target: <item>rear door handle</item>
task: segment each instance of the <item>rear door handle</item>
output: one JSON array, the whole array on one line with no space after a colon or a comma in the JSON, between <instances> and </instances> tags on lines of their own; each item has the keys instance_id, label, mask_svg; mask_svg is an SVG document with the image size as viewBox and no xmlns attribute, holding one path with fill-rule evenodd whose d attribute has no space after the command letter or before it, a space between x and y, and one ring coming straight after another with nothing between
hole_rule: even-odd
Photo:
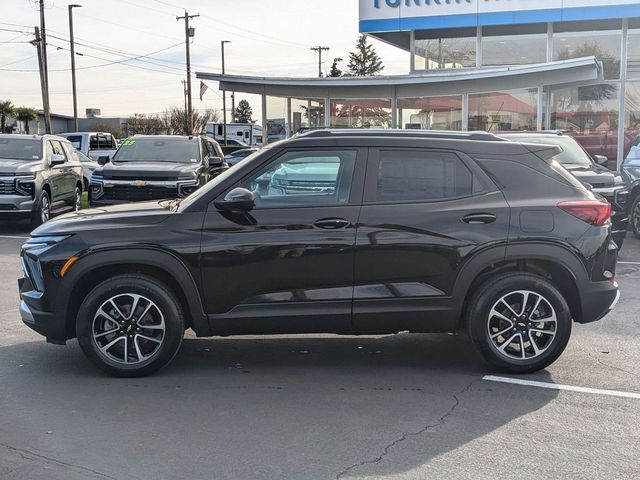
<instances>
[{"instance_id":1,"label":"rear door handle","mask_svg":"<svg viewBox=\"0 0 640 480\"><path fill-rule=\"evenodd\" d=\"M475 214L470 214L463 217L462 221L469 224L487 224L494 223L497 219L496 215L489 213L473 213Z\"/></svg>"},{"instance_id":2,"label":"rear door handle","mask_svg":"<svg viewBox=\"0 0 640 480\"><path fill-rule=\"evenodd\" d=\"M334 230L347 227L351 225L351 223L345 219L341 218L328 218L324 219L318 219L313 225L319 228L330 230Z\"/></svg>"}]
</instances>

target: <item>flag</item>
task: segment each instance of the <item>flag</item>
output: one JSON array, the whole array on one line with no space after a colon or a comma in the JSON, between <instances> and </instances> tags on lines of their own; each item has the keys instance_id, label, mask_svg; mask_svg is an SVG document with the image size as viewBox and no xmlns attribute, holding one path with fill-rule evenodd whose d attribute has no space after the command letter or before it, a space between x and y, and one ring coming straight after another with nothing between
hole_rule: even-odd
<instances>
[{"instance_id":1,"label":"flag","mask_svg":"<svg viewBox=\"0 0 640 480\"><path fill-rule=\"evenodd\" d=\"M208 88L208 87L205 83L201 81L200 84L200 101L202 101L204 94Z\"/></svg>"}]
</instances>

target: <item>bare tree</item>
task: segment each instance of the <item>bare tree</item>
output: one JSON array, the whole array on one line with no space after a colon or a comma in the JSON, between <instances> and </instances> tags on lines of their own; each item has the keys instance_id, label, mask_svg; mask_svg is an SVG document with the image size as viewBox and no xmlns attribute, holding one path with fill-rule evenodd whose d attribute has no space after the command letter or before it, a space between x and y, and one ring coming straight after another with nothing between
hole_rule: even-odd
<instances>
[{"instance_id":1,"label":"bare tree","mask_svg":"<svg viewBox=\"0 0 640 480\"><path fill-rule=\"evenodd\" d=\"M161 120L165 125L169 133L180 135L187 135L187 114L184 108L178 107L170 107L163 112L160 116ZM208 109L201 112L194 110L192 117L193 130L195 134L200 134L204 133L206 123L211 122L219 122L221 117L220 111L213 109Z\"/></svg>"}]
</instances>

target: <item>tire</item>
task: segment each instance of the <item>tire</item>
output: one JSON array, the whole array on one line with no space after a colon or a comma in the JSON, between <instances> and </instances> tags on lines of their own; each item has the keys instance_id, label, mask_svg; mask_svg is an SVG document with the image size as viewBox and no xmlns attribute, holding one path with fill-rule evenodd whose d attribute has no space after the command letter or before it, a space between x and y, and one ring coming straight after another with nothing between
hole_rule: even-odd
<instances>
[{"instance_id":1,"label":"tire","mask_svg":"<svg viewBox=\"0 0 640 480\"><path fill-rule=\"evenodd\" d=\"M80 210L82 205L82 189L78 186L76 186L74 193L73 202L72 206L73 206L74 211L76 211L76 212Z\"/></svg>"},{"instance_id":2,"label":"tire","mask_svg":"<svg viewBox=\"0 0 640 480\"><path fill-rule=\"evenodd\" d=\"M630 212L629 220L634 234L636 238L640 239L640 194L635 199L632 205Z\"/></svg>"},{"instance_id":3,"label":"tire","mask_svg":"<svg viewBox=\"0 0 640 480\"><path fill-rule=\"evenodd\" d=\"M35 228L41 225L47 221L51 218L51 200L49 195L47 191L43 189L40 194L37 206L32 215L31 223L31 227Z\"/></svg>"},{"instance_id":4,"label":"tire","mask_svg":"<svg viewBox=\"0 0 640 480\"><path fill-rule=\"evenodd\" d=\"M88 294L80 306L76 320L76 331L79 344L86 356L102 370L112 375L122 377L137 377L149 375L170 363L179 350L184 334L185 324L182 306L173 292L165 285L153 278L145 275L124 274L113 277L101 283Z\"/></svg>"},{"instance_id":5,"label":"tire","mask_svg":"<svg viewBox=\"0 0 640 480\"><path fill-rule=\"evenodd\" d=\"M549 280L536 275L521 273L513 273L488 281L473 295L468 312L468 327L471 338L480 352L487 361L500 369L515 373L531 373L545 368L554 362L564 351L570 338L572 326L572 317L567 302L559 291ZM521 314L523 302L526 308L525 314L513 322L514 314Z\"/></svg>"}]
</instances>

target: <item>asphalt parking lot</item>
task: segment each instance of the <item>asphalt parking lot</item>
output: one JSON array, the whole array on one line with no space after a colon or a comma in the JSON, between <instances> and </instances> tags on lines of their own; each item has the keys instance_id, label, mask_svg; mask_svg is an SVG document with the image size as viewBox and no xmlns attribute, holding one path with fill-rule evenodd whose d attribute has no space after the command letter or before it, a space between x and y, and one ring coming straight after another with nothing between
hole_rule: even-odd
<instances>
[{"instance_id":1,"label":"asphalt parking lot","mask_svg":"<svg viewBox=\"0 0 640 480\"><path fill-rule=\"evenodd\" d=\"M73 341L66 347L49 345L19 321L16 279L21 274L17 254L27 229L15 224L0 231L0 445L0 479L352 479L510 478L615 479L640 478L640 242L629 235L617 270L623 298L615 311L604 320L590 325L576 325L569 347L561 359L545 371L530 376L505 376L542 383L528 386L489 380L486 375L502 375L483 362L464 337L444 335L401 335L377 337L320 336L210 339L188 338L174 364L149 379L114 379L95 371ZM549 384L563 385L570 389L547 388Z\"/></svg>"}]
</instances>

